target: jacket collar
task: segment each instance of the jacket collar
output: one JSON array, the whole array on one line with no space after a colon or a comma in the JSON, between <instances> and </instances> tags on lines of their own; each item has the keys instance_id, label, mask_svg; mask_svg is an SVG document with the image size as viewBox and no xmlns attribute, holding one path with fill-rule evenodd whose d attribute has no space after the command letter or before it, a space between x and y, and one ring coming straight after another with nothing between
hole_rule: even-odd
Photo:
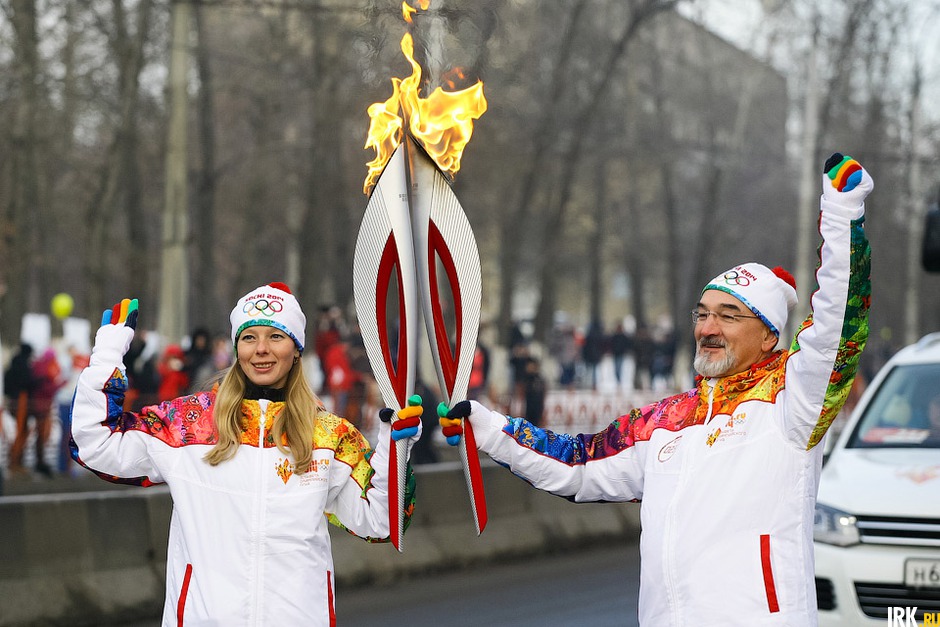
<instances>
[{"instance_id":1,"label":"jacket collar","mask_svg":"<svg viewBox=\"0 0 940 627\"><path fill-rule=\"evenodd\" d=\"M275 388L258 386L247 380L244 398L254 400L265 399L276 402L284 402L286 399L286 388Z\"/></svg>"},{"instance_id":2,"label":"jacket collar","mask_svg":"<svg viewBox=\"0 0 940 627\"><path fill-rule=\"evenodd\" d=\"M786 352L782 350L773 352L767 359L754 364L747 370L728 376L715 379L706 379L699 374L696 378L697 386L701 392L706 386L715 386L716 395L725 395L732 394L752 388L759 381L765 378L784 364Z\"/></svg>"}]
</instances>

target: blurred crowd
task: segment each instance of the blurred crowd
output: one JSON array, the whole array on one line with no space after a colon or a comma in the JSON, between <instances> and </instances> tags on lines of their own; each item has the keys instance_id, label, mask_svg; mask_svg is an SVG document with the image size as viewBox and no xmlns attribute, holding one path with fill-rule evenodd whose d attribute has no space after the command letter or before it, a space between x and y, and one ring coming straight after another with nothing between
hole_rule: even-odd
<instances>
[{"instance_id":1,"label":"blurred crowd","mask_svg":"<svg viewBox=\"0 0 940 627\"><path fill-rule=\"evenodd\" d=\"M28 475L42 477L74 474L78 470L71 458L68 441L70 407L77 377L89 363L89 354L60 339L38 352L28 343L20 343L4 369L2 411L0 425L0 452L6 453L0 467L5 467L9 480ZM212 336L204 329L195 329L184 345L163 343L155 332L143 332L136 335L125 358L129 385L123 409L136 411L146 405L176 397L211 383L213 377L232 363L233 353L227 336Z\"/></svg>"},{"instance_id":2,"label":"blurred crowd","mask_svg":"<svg viewBox=\"0 0 940 627\"><path fill-rule=\"evenodd\" d=\"M520 323L515 324L511 333L510 352L514 379L525 381L525 370L534 368L530 362L535 361L538 366L547 357L552 369L550 380L559 387L567 389L615 389L624 391L645 390L665 390L673 387L673 368L676 349L675 335L668 325L662 324L652 327L637 325L633 317L627 317L608 328L598 321L591 322L585 330L573 324L565 314L560 313L556 317L547 346L543 348L531 339L531 325Z\"/></svg>"},{"instance_id":3,"label":"blurred crowd","mask_svg":"<svg viewBox=\"0 0 940 627\"><path fill-rule=\"evenodd\" d=\"M68 423L69 406L75 377L88 362L88 357L72 348L59 352L49 347L36 356L31 344L22 343L4 373L5 408L12 418L15 426L13 434L9 436L6 429L2 429L2 435L7 451L7 466L11 474L22 474L26 472L24 461L28 442L33 446L32 465L36 473L49 477L56 470L63 472L67 469L69 459L67 441L60 438L55 461L47 459L46 448L54 426L53 421L58 421L60 434L62 422Z\"/></svg>"}]
</instances>

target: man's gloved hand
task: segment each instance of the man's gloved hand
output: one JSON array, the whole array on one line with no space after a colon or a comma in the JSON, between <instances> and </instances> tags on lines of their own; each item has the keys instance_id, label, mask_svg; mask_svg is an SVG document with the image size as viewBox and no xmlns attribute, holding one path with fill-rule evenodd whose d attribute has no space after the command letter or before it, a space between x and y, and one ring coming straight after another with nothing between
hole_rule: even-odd
<instances>
[{"instance_id":1,"label":"man's gloved hand","mask_svg":"<svg viewBox=\"0 0 940 627\"><path fill-rule=\"evenodd\" d=\"M467 399L459 402L450 410L444 403L440 403L437 408L442 432L448 444L455 447L458 444L463 433L463 420L469 418L471 411L471 404Z\"/></svg>"},{"instance_id":2,"label":"man's gloved hand","mask_svg":"<svg viewBox=\"0 0 940 627\"><path fill-rule=\"evenodd\" d=\"M845 208L856 209L861 206L867 196L873 189L873 180L864 168L851 157L838 153L833 153L825 163L824 167L822 200Z\"/></svg>"},{"instance_id":3,"label":"man's gloved hand","mask_svg":"<svg viewBox=\"0 0 940 627\"><path fill-rule=\"evenodd\" d=\"M96 333L95 340L90 358L89 365L115 365L123 362L123 357L129 348L135 332L138 315L138 299L124 299L103 312L101 326Z\"/></svg>"},{"instance_id":4,"label":"man's gloved hand","mask_svg":"<svg viewBox=\"0 0 940 627\"><path fill-rule=\"evenodd\" d=\"M408 400L408 406L397 412L390 408L384 408L379 411L379 417L384 422L391 422L391 437L395 442L409 437L414 444L421 437L422 429L421 417L423 412L422 400L419 395L413 395Z\"/></svg>"}]
</instances>

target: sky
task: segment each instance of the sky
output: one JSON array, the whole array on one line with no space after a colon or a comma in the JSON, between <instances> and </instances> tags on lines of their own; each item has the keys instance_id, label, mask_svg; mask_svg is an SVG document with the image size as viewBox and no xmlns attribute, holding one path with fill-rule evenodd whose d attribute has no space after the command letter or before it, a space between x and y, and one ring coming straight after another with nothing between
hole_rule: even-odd
<instances>
[{"instance_id":1,"label":"sky","mask_svg":"<svg viewBox=\"0 0 940 627\"><path fill-rule=\"evenodd\" d=\"M761 32L761 22L765 17L765 8L780 7L789 3L798 12L805 12L810 5L809 0L692 0L679 5L679 11L684 15L702 22L710 30L744 50L753 50L759 41L755 34ZM936 122L940 119L940 0L908 0L907 5L910 11L909 27L903 38L908 48L899 57L907 67L911 67L915 59L919 60L923 73L923 100L926 116Z\"/></svg>"}]
</instances>

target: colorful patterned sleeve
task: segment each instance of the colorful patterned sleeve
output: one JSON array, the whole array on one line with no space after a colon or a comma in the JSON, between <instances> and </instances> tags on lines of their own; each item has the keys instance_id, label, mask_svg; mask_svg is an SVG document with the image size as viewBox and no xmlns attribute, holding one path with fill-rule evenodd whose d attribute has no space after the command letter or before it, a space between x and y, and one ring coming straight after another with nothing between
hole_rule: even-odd
<instances>
[{"instance_id":1,"label":"colorful patterned sleeve","mask_svg":"<svg viewBox=\"0 0 940 627\"><path fill-rule=\"evenodd\" d=\"M349 421L331 414L322 414L318 419L317 434L318 445L325 445L333 449L336 461L341 462L331 474L331 494L328 515L329 522L369 542L388 542L387 487L387 454L371 448L365 437ZM409 526L414 509L415 479L410 461L407 466L406 487L404 498L404 530Z\"/></svg>"},{"instance_id":2,"label":"colorful patterned sleeve","mask_svg":"<svg viewBox=\"0 0 940 627\"><path fill-rule=\"evenodd\" d=\"M155 439L173 439L173 431L159 414L124 412L123 407L127 380L121 367L113 365L97 365L86 368L79 377L71 410L72 429L70 443L71 454L76 461L102 478L115 483L148 486L164 481L159 471L153 464L149 454L149 447Z\"/></svg>"},{"instance_id":3,"label":"colorful patterned sleeve","mask_svg":"<svg viewBox=\"0 0 940 627\"><path fill-rule=\"evenodd\" d=\"M471 418L479 447L515 474L538 488L577 502L598 501L637 501L642 499L644 477L643 472L645 448L655 428L677 430L694 417L698 394L693 390L629 412L615 420L603 431L593 434L560 434L535 426L521 418L511 418L475 405Z\"/></svg>"},{"instance_id":4,"label":"colorful patterned sleeve","mask_svg":"<svg viewBox=\"0 0 940 627\"><path fill-rule=\"evenodd\" d=\"M864 229L864 217L860 208L856 214L836 210L823 211L820 218L820 230L823 240L819 248L819 264L816 272L817 286L812 298L812 312L802 324L791 345L786 378L787 397L784 428L788 438L801 448L812 449L820 442L846 401L858 370L862 351L867 341L869 330L868 316L871 300L871 282L870 275L871 251Z\"/></svg>"}]
</instances>

